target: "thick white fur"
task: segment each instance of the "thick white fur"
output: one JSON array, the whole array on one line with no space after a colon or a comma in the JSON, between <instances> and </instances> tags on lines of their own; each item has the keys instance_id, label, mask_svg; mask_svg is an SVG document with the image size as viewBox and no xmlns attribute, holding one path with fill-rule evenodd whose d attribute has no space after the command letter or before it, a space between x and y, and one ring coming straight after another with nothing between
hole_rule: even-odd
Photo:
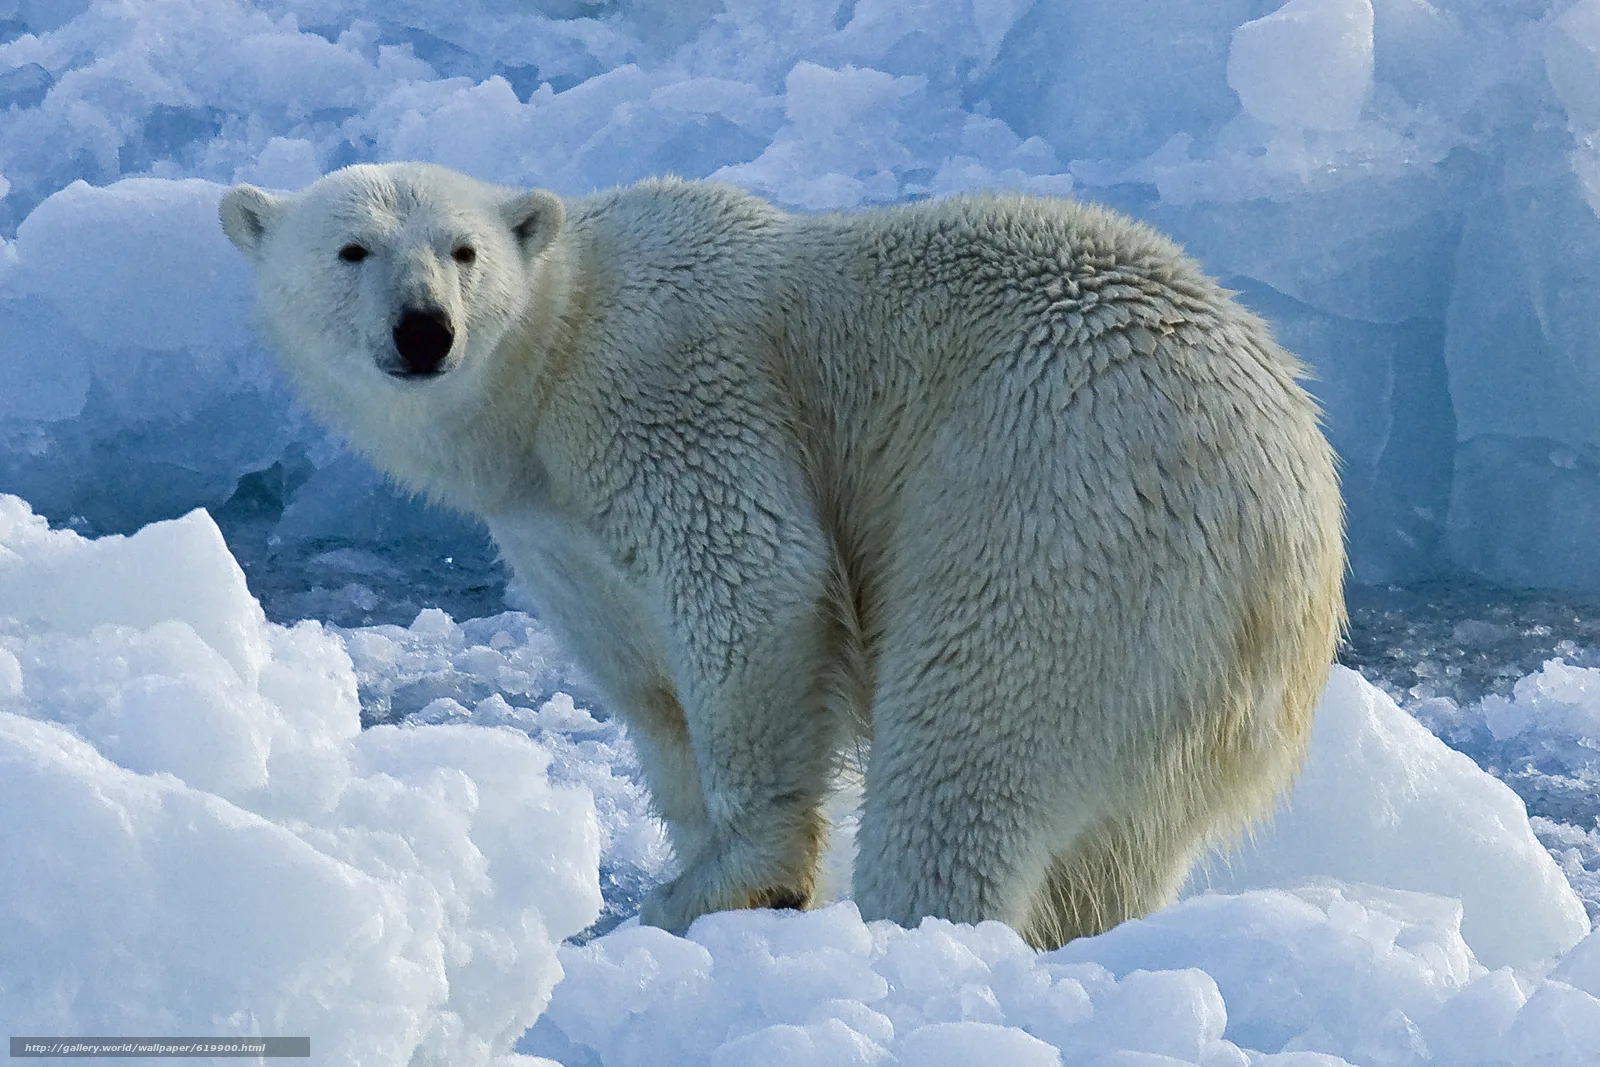
<instances>
[{"instance_id":1,"label":"thick white fur","mask_svg":"<svg viewBox=\"0 0 1600 1067\"><path fill-rule=\"evenodd\" d=\"M223 225L257 269L261 310L307 403L406 486L485 519L506 558L631 727L683 870L646 902L644 920L677 931L708 910L808 901L825 829L818 810L840 753L863 733L871 741L853 896L866 918L1004 920L1044 946L1103 929L1168 902L1197 851L1260 814L1297 769L1342 621L1342 518L1333 460L1294 359L1169 241L1111 212L1066 201L968 197L854 215L792 216L727 186L660 180L576 200L491 187L429 164L397 164L340 170L290 198L239 187L222 202ZM457 333L443 376L397 380L390 332L402 307L419 300L445 309ZM372 250L359 265L336 256L351 241ZM465 242L477 251L470 265L450 257Z\"/></svg>"}]
</instances>

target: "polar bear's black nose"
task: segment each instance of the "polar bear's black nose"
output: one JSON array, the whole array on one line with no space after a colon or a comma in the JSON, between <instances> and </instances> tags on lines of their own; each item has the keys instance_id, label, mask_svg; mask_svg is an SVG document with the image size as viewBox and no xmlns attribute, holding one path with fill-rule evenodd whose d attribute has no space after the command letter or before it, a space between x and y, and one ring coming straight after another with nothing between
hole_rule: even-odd
<instances>
[{"instance_id":1,"label":"polar bear's black nose","mask_svg":"<svg viewBox=\"0 0 1600 1067\"><path fill-rule=\"evenodd\" d=\"M393 331L394 344L402 362L405 375L428 376L438 373L453 344L453 333L445 313L436 309L407 309Z\"/></svg>"}]
</instances>

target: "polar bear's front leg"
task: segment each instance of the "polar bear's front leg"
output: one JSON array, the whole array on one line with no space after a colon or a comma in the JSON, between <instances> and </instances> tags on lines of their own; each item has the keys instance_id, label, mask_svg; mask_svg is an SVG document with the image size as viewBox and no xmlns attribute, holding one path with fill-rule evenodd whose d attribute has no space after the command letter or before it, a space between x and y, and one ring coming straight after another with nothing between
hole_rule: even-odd
<instances>
[{"instance_id":1,"label":"polar bear's front leg","mask_svg":"<svg viewBox=\"0 0 1600 1067\"><path fill-rule=\"evenodd\" d=\"M663 666L682 715L688 762L679 743L662 732L651 738L645 771L659 810L672 822L675 810L689 816L671 832L682 874L652 894L640 912L644 922L678 932L707 911L770 905L802 906L810 901L826 823L818 809L830 783L841 723L828 698L835 625L824 597L834 553L818 514L802 445L793 432L794 402L771 377L768 356L745 353L732 334L727 341L649 354L667 361L666 369L641 357L589 403L605 411L586 461L561 464L588 483L575 498L591 502L594 529L633 580L661 643ZM693 804L691 777L698 778L698 805Z\"/></svg>"},{"instance_id":2,"label":"polar bear's front leg","mask_svg":"<svg viewBox=\"0 0 1600 1067\"><path fill-rule=\"evenodd\" d=\"M704 824L672 828L674 845L695 848L680 852L681 875L653 891L640 911L643 922L680 933L706 912L751 907L805 907L811 898L827 825L819 807L830 783L839 726L828 710L822 687L826 629L814 602L783 604L757 639L738 650L738 661L723 678L687 682L681 686L688 744L704 803ZM681 791L686 784L681 770L668 781L651 781L652 790Z\"/></svg>"}]
</instances>

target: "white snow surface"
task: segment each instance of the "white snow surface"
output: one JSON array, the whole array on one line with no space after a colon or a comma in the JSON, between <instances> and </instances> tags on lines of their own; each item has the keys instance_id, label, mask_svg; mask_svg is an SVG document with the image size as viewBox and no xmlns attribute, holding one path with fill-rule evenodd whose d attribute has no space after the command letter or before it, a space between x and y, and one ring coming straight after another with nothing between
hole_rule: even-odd
<instances>
[{"instance_id":1,"label":"white snow surface","mask_svg":"<svg viewBox=\"0 0 1600 1067\"><path fill-rule=\"evenodd\" d=\"M1600 523L1600 360L1593 358L1592 301L1600 276L1600 0L1084 0L1067 5L1025 0L476 0L0 0L0 490L20 494L55 521L111 533L225 502L253 474L275 479L284 541L383 539L428 526L299 413L248 323L246 274L213 219L220 182L294 189L347 162L422 157L498 181L580 194L662 172L736 182L798 210L846 209L983 188L1103 199L1175 235L1310 362L1344 466L1355 575L1365 581L1412 580L1452 566L1501 581L1600 592L1600 557L1581 533ZM344 506L325 508L330 480Z\"/></svg>"},{"instance_id":2,"label":"white snow surface","mask_svg":"<svg viewBox=\"0 0 1600 1067\"><path fill-rule=\"evenodd\" d=\"M461 624L431 609L412 624L333 632L312 621L286 628L267 621L205 512L96 540L50 528L17 497L0 497L0 879L0 1017L34 1034L310 1034L318 1063L526 1064L537 1055L565 1064L1044 1064L1201 1065L1580 1064L1600 1040L1600 950L1580 902L1508 789L1443 744L1352 671L1336 669L1320 709L1308 765L1282 816L1232 855L1205 859L1185 900L1150 917L1040 955L1001 925L864 923L848 899L807 914L748 912L707 916L680 939L629 921L584 945L560 945L600 915L603 880L612 924L671 866L622 725L573 699L586 689L536 619L513 612ZM1528 682L1579 708L1600 706L1600 673L1554 665ZM361 700L402 721L360 730Z\"/></svg>"},{"instance_id":3,"label":"white snow surface","mask_svg":"<svg viewBox=\"0 0 1600 1067\"><path fill-rule=\"evenodd\" d=\"M458 725L360 730L356 674L339 638L312 621L288 629L267 622L211 519L203 512L97 542L49 529L18 497L0 497L0 843L0 1015L31 1034L173 1035L312 1034L319 1063L478 1063L509 1046L541 1011L561 973L554 948L598 915L598 826L587 790L549 782L550 751L520 732Z\"/></svg>"},{"instance_id":4,"label":"white snow surface","mask_svg":"<svg viewBox=\"0 0 1600 1067\"><path fill-rule=\"evenodd\" d=\"M1335 667L1315 720L1311 755L1293 790L1269 824L1256 830L1235 853L1209 863L1196 872L1195 884L1232 892L1330 877L1458 898L1462 906L1460 933L1486 966L1529 965L1565 950L1589 931L1588 917L1556 863L1532 833L1523 802L1505 784L1485 773L1469 757L1450 749L1378 689L1347 668ZM1562 723L1549 723L1551 734L1562 733Z\"/></svg>"}]
</instances>

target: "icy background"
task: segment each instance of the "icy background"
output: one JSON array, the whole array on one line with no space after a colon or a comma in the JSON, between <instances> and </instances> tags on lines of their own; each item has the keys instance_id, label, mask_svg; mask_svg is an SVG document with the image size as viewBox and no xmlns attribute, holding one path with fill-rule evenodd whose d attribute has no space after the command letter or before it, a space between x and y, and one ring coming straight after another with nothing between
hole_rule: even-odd
<instances>
[{"instance_id":1,"label":"icy background","mask_svg":"<svg viewBox=\"0 0 1600 1067\"><path fill-rule=\"evenodd\" d=\"M921 0L308 0L0 0L0 494L0 591L0 1018L37 1033L311 1033L319 1063L522 1063L509 1048L568 1064L955 1064L1583 1065L1600 1041L1600 904L1600 408L1591 311L1600 288L1600 0ZM1240 852L1203 863L1179 906L1052 954L1033 954L1002 928L864 926L847 902L813 914L715 916L680 940L624 922L671 863L626 738L530 613L506 612L505 581L479 528L396 495L296 408L248 321L248 278L214 221L217 197L234 180L291 189L350 161L427 158L494 180L579 193L664 171L736 182L797 210L849 208L984 187L1100 199L1172 233L1314 365L1350 506L1355 636L1344 658L1383 685L1337 670L1323 704L1311 765L1281 817ZM851 822L847 787L831 873L844 885Z\"/></svg>"},{"instance_id":2,"label":"icy background","mask_svg":"<svg viewBox=\"0 0 1600 1067\"><path fill-rule=\"evenodd\" d=\"M1590 328L1600 266L1600 0L1098 0L1068 4L991 0L475 0L452 4L341 0L0 0L0 385L0 489L21 494L54 521L101 533L209 506L252 568L267 553L302 562L332 548L397 545L489 575L481 534L396 499L296 412L246 321L245 270L212 221L217 185L241 180L292 189L339 165L365 160L428 158L497 181L581 193L665 171L737 182L798 210L847 208L976 188L1014 188L1104 200L1173 233L1311 362L1344 466L1356 579L1382 583L1461 573L1504 583L1600 593L1600 561L1588 532L1600 521L1600 372ZM324 558L274 616L370 611L384 599L382 569L371 557ZM469 613L492 610L498 594L481 590Z\"/></svg>"}]
</instances>

